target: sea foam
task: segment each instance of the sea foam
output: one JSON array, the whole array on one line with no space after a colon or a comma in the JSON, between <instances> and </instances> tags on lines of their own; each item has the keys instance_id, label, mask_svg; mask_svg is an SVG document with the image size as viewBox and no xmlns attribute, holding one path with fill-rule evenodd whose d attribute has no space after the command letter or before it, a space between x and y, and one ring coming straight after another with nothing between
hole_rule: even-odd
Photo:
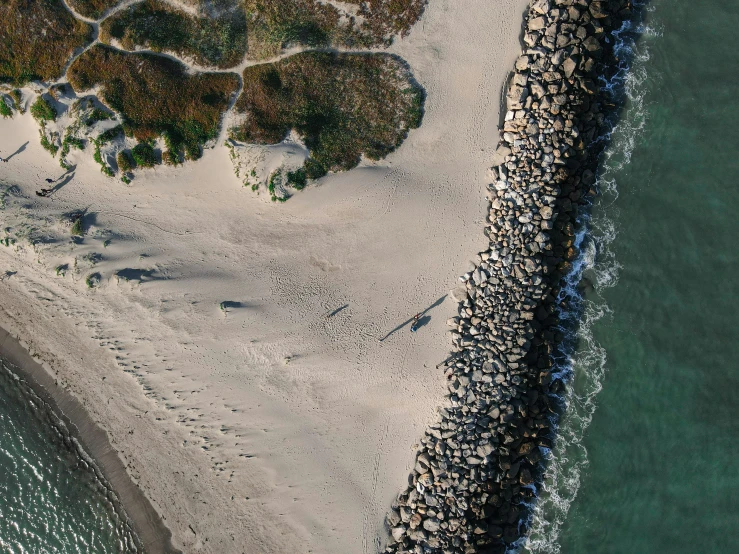
<instances>
[{"instance_id":1,"label":"sea foam","mask_svg":"<svg viewBox=\"0 0 739 554\"><path fill-rule=\"evenodd\" d=\"M562 396L563 412L556 424L556 441L553 449L547 452L547 467L533 508L528 534L516 546L516 550L536 554L560 554L559 535L570 508L577 495L588 459L583 437L593 418L607 368L607 353L594 337L593 330L595 324L612 313L602 295L604 290L617 284L621 267L611 246L618 234L618 214L613 205L618 196L617 176L630 162L632 153L642 134L646 123L645 81L655 77L646 73L650 40L661 35L661 30L647 25L639 18L652 10L642 2L636 4L636 18L624 22L611 38L616 41L614 52L620 61L617 71L607 80L600 82L601 88L609 92L614 101L624 105L621 118L600 140L605 142L606 148L602 155L596 183L599 193L590 215L583 216L575 242L580 252L558 300L569 308L561 315L562 331L568 333L563 350L565 354L556 361L556 375L568 384Z\"/></svg>"}]
</instances>

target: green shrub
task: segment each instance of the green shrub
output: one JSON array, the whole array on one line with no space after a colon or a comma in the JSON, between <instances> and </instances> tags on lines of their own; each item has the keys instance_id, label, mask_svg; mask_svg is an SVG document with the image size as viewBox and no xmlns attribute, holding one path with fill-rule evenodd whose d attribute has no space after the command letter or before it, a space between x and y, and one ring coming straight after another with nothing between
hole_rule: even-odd
<instances>
[{"instance_id":1,"label":"green shrub","mask_svg":"<svg viewBox=\"0 0 739 554\"><path fill-rule=\"evenodd\" d=\"M101 166L101 172L110 177L114 176L114 172L107 164L102 158L101 145L100 141L95 141L95 148L93 156L94 161Z\"/></svg>"},{"instance_id":2,"label":"green shrub","mask_svg":"<svg viewBox=\"0 0 739 554\"><path fill-rule=\"evenodd\" d=\"M95 148L93 156L94 161L100 165L104 165L105 162L103 161L102 156L100 145L97 141L95 144Z\"/></svg>"},{"instance_id":3,"label":"green shrub","mask_svg":"<svg viewBox=\"0 0 739 554\"><path fill-rule=\"evenodd\" d=\"M40 131L40 142L42 147L49 152L52 156L56 155L59 149L57 145L52 142L45 134L43 131Z\"/></svg>"},{"instance_id":4,"label":"green shrub","mask_svg":"<svg viewBox=\"0 0 739 554\"><path fill-rule=\"evenodd\" d=\"M148 142L140 142L132 149L132 155L135 162L138 167L149 168L157 164L158 162L153 146Z\"/></svg>"},{"instance_id":5,"label":"green shrub","mask_svg":"<svg viewBox=\"0 0 739 554\"><path fill-rule=\"evenodd\" d=\"M306 186L307 182L307 173L305 168L300 168L294 171L289 171L287 174L287 185L292 187L298 190L302 190Z\"/></svg>"},{"instance_id":6,"label":"green shrub","mask_svg":"<svg viewBox=\"0 0 739 554\"><path fill-rule=\"evenodd\" d=\"M312 179L317 179L327 174L327 170L321 163L316 160L312 158L308 158L304 163L304 166L306 173L307 178Z\"/></svg>"},{"instance_id":7,"label":"green shrub","mask_svg":"<svg viewBox=\"0 0 739 554\"><path fill-rule=\"evenodd\" d=\"M5 100L4 96L0 95L0 114L4 118L13 117L13 112L11 108Z\"/></svg>"},{"instance_id":8,"label":"green shrub","mask_svg":"<svg viewBox=\"0 0 739 554\"><path fill-rule=\"evenodd\" d=\"M15 108L22 114L26 113L24 107L23 109L22 93L19 89L15 89L11 92L11 96L15 104Z\"/></svg>"},{"instance_id":9,"label":"green shrub","mask_svg":"<svg viewBox=\"0 0 739 554\"><path fill-rule=\"evenodd\" d=\"M105 131L98 136L97 141L98 143L103 144L107 143L119 137L123 132L123 128L122 124L112 128Z\"/></svg>"},{"instance_id":10,"label":"green shrub","mask_svg":"<svg viewBox=\"0 0 739 554\"><path fill-rule=\"evenodd\" d=\"M95 272L87 276L85 281L88 288L92 288L97 287L100 283L102 277L100 273Z\"/></svg>"},{"instance_id":11,"label":"green shrub","mask_svg":"<svg viewBox=\"0 0 739 554\"><path fill-rule=\"evenodd\" d=\"M178 154L170 150L165 150L162 155L162 160L164 164L172 166L176 166L180 164L180 158Z\"/></svg>"},{"instance_id":12,"label":"green shrub","mask_svg":"<svg viewBox=\"0 0 739 554\"><path fill-rule=\"evenodd\" d=\"M372 159L380 159L396 149L406 137L409 129L418 126L423 112L423 90L413 83L407 70L397 59L385 54L338 54L319 52L303 52L276 62L250 66L243 73L243 90L234 109L246 116L239 125L231 129L231 137L239 141L261 144L275 144L281 142L292 129L302 138L311 155L304 163L306 179L316 179L331 171L347 170L356 166L363 156Z\"/></svg>"},{"instance_id":13,"label":"green shrub","mask_svg":"<svg viewBox=\"0 0 739 554\"><path fill-rule=\"evenodd\" d=\"M76 137L68 136L65 139L64 143L76 149L80 150L84 150L84 140Z\"/></svg>"},{"instance_id":14,"label":"green shrub","mask_svg":"<svg viewBox=\"0 0 739 554\"><path fill-rule=\"evenodd\" d=\"M84 236L84 216L80 215L75 218L71 230L71 234L74 236Z\"/></svg>"},{"instance_id":15,"label":"green shrub","mask_svg":"<svg viewBox=\"0 0 739 554\"><path fill-rule=\"evenodd\" d=\"M80 150L84 150L84 141L81 139L70 135L66 135L62 143L62 147L61 156L63 158L67 155L72 147Z\"/></svg>"},{"instance_id":16,"label":"green shrub","mask_svg":"<svg viewBox=\"0 0 739 554\"><path fill-rule=\"evenodd\" d=\"M101 121L113 119L114 116L98 108L94 108L88 116L87 115L86 124L89 126L99 121Z\"/></svg>"},{"instance_id":17,"label":"green shrub","mask_svg":"<svg viewBox=\"0 0 739 554\"><path fill-rule=\"evenodd\" d=\"M116 159L119 170L125 173L132 171L134 166L134 162L133 158L128 150L123 150L118 153Z\"/></svg>"},{"instance_id":18,"label":"green shrub","mask_svg":"<svg viewBox=\"0 0 739 554\"><path fill-rule=\"evenodd\" d=\"M39 96L31 107L31 114L38 122L55 121L57 114L55 109L43 96Z\"/></svg>"},{"instance_id":19,"label":"green shrub","mask_svg":"<svg viewBox=\"0 0 739 554\"><path fill-rule=\"evenodd\" d=\"M162 56L140 53L126 53L101 45L95 45L84 53L71 64L68 74L71 85L79 92L99 85L104 102L123 117L125 134L131 134L141 142L164 136L172 153L185 152L188 158L195 159L201 157L201 145L217 136L223 114L228 107L231 96L239 86L236 74L222 73L202 73L191 75L183 64Z\"/></svg>"}]
</instances>

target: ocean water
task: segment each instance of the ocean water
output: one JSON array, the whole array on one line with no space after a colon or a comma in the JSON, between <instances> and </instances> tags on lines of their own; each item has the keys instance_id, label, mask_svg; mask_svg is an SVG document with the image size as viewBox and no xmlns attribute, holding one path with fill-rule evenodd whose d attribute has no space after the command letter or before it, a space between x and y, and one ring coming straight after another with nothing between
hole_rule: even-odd
<instances>
[{"instance_id":1,"label":"ocean water","mask_svg":"<svg viewBox=\"0 0 739 554\"><path fill-rule=\"evenodd\" d=\"M127 524L118 517L109 498L109 493L80 452L64 432L64 427L32 392L20 384L0 361L0 554L96 554L141 552Z\"/></svg>"},{"instance_id":2,"label":"ocean water","mask_svg":"<svg viewBox=\"0 0 739 554\"><path fill-rule=\"evenodd\" d=\"M626 93L625 109L610 138L599 175L601 195L592 212L586 234L580 236L583 255L578 276L583 276L581 319L566 366L572 380L566 396L567 410L560 421L559 433L523 552L542 554L679 553L699 554L739 552L739 252L737 248L739 199L739 3L733 0L654 0L641 6L641 19L619 37L630 68L614 84Z\"/></svg>"}]
</instances>

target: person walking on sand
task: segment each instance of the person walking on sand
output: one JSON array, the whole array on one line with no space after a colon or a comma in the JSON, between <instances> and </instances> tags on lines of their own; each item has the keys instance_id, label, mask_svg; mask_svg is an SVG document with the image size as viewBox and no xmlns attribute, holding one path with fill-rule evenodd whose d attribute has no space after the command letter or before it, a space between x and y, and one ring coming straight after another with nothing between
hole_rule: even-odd
<instances>
[{"instance_id":1,"label":"person walking on sand","mask_svg":"<svg viewBox=\"0 0 739 554\"><path fill-rule=\"evenodd\" d=\"M36 191L36 195L42 197L48 197L52 191L52 189L47 189L43 188L39 191Z\"/></svg>"},{"instance_id":2,"label":"person walking on sand","mask_svg":"<svg viewBox=\"0 0 739 554\"><path fill-rule=\"evenodd\" d=\"M54 179L48 178L46 178L45 181L50 184L54 182Z\"/></svg>"},{"instance_id":3,"label":"person walking on sand","mask_svg":"<svg viewBox=\"0 0 739 554\"><path fill-rule=\"evenodd\" d=\"M412 333L413 332L416 332L418 328L418 324L420 319L421 314L419 313L413 317L413 321L410 329Z\"/></svg>"}]
</instances>

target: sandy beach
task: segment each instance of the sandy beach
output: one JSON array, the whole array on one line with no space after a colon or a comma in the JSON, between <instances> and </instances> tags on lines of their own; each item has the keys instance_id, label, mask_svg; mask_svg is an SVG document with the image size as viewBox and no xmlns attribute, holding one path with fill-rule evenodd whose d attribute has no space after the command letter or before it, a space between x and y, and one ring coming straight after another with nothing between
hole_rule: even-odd
<instances>
[{"instance_id":1,"label":"sandy beach","mask_svg":"<svg viewBox=\"0 0 739 554\"><path fill-rule=\"evenodd\" d=\"M172 546L170 540L171 534L142 491L133 483L115 450L111 446L105 431L93 422L86 411L75 397L64 389L53 377L51 367L45 367L37 361L21 343L4 329L0 328L0 357L46 404L54 413L61 417L67 431L79 442L85 454L93 459L97 469L106 484L119 500L118 508L124 510L130 516L132 525L142 544L146 545L147 552L167 554L177 552Z\"/></svg>"},{"instance_id":2,"label":"sandy beach","mask_svg":"<svg viewBox=\"0 0 739 554\"><path fill-rule=\"evenodd\" d=\"M524 0L472 1L462 7L447 0L432 0L418 26L389 50L405 59L427 94L423 124L387 159L326 178L280 205L245 188L234 174L228 150L220 144L200 160L181 167L139 171L130 185L102 176L89 150L70 154L74 176L49 199L34 196L44 179L65 173L39 145L37 125L28 114L0 121L0 151L4 157L26 145L0 168L2 236L16 239L0 249L0 325L43 364L47 377L35 370L34 379L46 388L59 386L65 394L50 392L68 418L76 424L85 440L153 553L169 549L155 513L172 533L172 546L184 552L245 553L376 553L384 539L383 518L396 494L406 486L418 441L447 392L444 374L434 368L450 351L446 322L457 306L447 295L487 241L483 233L488 167L497 142L502 86L518 55ZM86 209L89 226L83 241L72 241L62 214ZM419 332L409 333L409 318L423 312ZM85 278L96 272L102 277L99 286L88 289Z\"/></svg>"}]
</instances>

